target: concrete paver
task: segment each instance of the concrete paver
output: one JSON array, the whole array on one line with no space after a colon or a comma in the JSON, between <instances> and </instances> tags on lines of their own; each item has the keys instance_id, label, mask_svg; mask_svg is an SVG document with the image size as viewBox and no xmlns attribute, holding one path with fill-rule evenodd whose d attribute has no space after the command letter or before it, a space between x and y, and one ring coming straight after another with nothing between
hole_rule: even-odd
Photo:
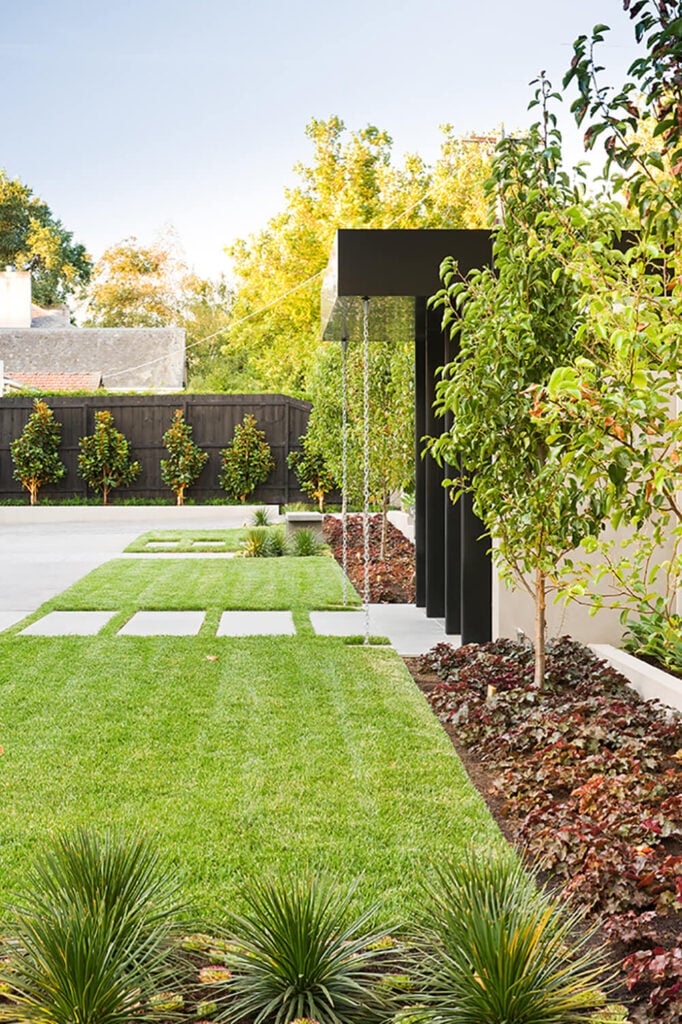
<instances>
[{"instance_id":1,"label":"concrete paver","mask_svg":"<svg viewBox=\"0 0 682 1024\"><path fill-rule=\"evenodd\" d=\"M205 611L140 611L135 613L119 631L117 635L140 636L186 636L197 635L201 628L205 617Z\"/></svg>"},{"instance_id":2,"label":"concrete paver","mask_svg":"<svg viewBox=\"0 0 682 1024\"><path fill-rule=\"evenodd\" d=\"M436 644L445 641L458 644L458 637L446 637L442 620L427 618L424 609L409 605L372 604L369 608L370 633L387 637L396 651L403 656L417 656L423 654ZM310 612L310 618L313 628L318 635L346 636L364 634L365 620L362 610L352 611Z\"/></svg>"},{"instance_id":3,"label":"concrete paver","mask_svg":"<svg viewBox=\"0 0 682 1024\"><path fill-rule=\"evenodd\" d=\"M222 614L217 632L218 636L293 635L296 633L291 611L227 611Z\"/></svg>"},{"instance_id":4,"label":"concrete paver","mask_svg":"<svg viewBox=\"0 0 682 1024\"><path fill-rule=\"evenodd\" d=\"M48 636L62 636L71 635L88 636L97 634L104 625L117 613L113 611L53 611L21 630L19 635Z\"/></svg>"}]
</instances>

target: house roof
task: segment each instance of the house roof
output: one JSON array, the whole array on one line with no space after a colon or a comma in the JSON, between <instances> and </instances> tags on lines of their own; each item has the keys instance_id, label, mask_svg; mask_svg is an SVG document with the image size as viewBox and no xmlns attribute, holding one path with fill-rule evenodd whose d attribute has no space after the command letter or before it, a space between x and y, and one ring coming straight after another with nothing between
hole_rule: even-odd
<instances>
[{"instance_id":1,"label":"house roof","mask_svg":"<svg viewBox=\"0 0 682 1024\"><path fill-rule=\"evenodd\" d=\"M32 387L42 391L92 391L102 386L102 371L80 372L73 372L17 373L8 368L6 375L11 381L21 386Z\"/></svg>"}]
</instances>

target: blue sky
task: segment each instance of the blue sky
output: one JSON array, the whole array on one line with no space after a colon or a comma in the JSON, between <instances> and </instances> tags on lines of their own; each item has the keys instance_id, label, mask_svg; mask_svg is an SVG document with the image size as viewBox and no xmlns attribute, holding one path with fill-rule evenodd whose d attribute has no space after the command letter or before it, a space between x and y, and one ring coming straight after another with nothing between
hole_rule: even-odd
<instances>
[{"instance_id":1,"label":"blue sky","mask_svg":"<svg viewBox=\"0 0 682 1024\"><path fill-rule=\"evenodd\" d=\"M459 131L483 132L504 123L508 131L528 123L529 82L543 68L557 85L570 60L574 38L600 21L613 27L603 52L610 78L617 84L635 53L631 24L619 0L341 0L261 0L257 3L226 0L5 0L0 26L0 166L29 185L96 258L108 246L132 234L145 242L170 224L176 229L188 258L200 273L213 275L229 269L223 246L260 228L283 204L283 189L293 181L292 165L311 156L304 130L307 120L338 114L351 130L374 124L392 134L396 156L413 150L432 160L438 153L440 123L449 122ZM569 156L578 159L577 133L566 130Z\"/></svg>"}]
</instances>

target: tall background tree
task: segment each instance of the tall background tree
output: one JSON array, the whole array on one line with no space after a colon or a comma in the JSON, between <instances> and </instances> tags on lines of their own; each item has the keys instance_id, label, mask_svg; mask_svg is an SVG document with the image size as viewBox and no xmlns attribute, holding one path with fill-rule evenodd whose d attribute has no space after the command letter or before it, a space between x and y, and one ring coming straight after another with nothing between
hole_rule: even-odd
<instances>
[{"instance_id":1,"label":"tall background tree","mask_svg":"<svg viewBox=\"0 0 682 1024\"><path fill-rule=\"evenodd\" d=\"M418 155L407 155L399 166L393 162L392 140L388 133L373 126L349 132L340 118L312 119L305 130L313 149L312 163L296 165L297 184L285 192L287 206L260 231L228 248L237 280L233 309L235 324L223 352L227 359L249 363L252 377L264 389L305 396L320 340L320 277L327 264L335 231L339 228L485 227L484 181L488 174L494 139L488 137L460 138L446 125L441 157L432 168ZM273 303L272 307L254 317L254 313Z\"/></svg>"},{"instance_id":2,"label":"tall background tree","mask_svg":"<svg viewBox=\"0 0 682 1024\"><path fill-rule=\"evenodd\" d=\"M83 244L73 242L73 237L54 216L46 203L17 178L11 180L4 170L0 170L0 267L13 266L19 270L31 270L33 300L41 306L50 307L62 303L79 287L88 282L93 264Z\"/></svg>"}]
</instances>

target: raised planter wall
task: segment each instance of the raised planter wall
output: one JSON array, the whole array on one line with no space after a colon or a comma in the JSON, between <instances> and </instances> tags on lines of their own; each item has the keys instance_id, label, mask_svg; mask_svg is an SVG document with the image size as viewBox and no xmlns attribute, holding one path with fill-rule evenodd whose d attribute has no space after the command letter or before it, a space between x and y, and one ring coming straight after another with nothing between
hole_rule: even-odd
<instances>
[{"instance_id":1,"label":"raised planter wall","mask_svg":"<svg viewBox=\"0 0 682 1024\"><path fill-rule=\"evenodd\" d=\"M625 652L609 644L589 644L595 653L628 679L633 688L646 700L656 699L670 707L682 712L682 680Z\"/></svg>"}]
</instances>

